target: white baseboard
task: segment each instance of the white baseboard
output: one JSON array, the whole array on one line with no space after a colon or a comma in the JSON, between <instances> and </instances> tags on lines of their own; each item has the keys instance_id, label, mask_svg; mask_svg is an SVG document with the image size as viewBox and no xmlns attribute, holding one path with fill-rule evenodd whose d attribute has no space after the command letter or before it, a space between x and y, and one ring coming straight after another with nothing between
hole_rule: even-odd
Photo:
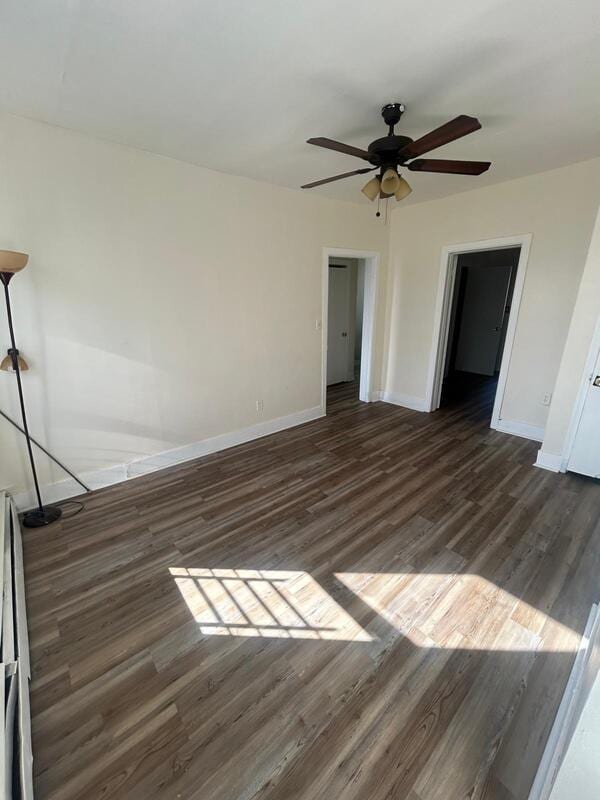
<instances>
[{"instance_id":1,"label":"white baseboard","mask_svg":"<svg viewBox=\"0 0 600 800\"><path fill-rule=\"evenodd\" d=\"M385 391L380 393L382 401L417 411L425 412L430 411L426 399L392 392Z\"/></svg>"},{"instance_id":2,"label":"white baseboard","mask_svg":"<svg viewBox=\"0 0 600 800\"><path fill-rule=\"evenodd\" d=\"M544 437L545 429L541 427L534 426L523 422L504 419L500 419L495 430L535 441L542 442Z\"/></svg>"},{"instance_id":3,"label":"white baseboard","mask_svg":"<svg viewBox=\"0 0 600 800\"><path fill-rule=\"evenodd\" d=\"M538 452L536 461L534 465L540 468L548 470L557 473L562 471L562 456L549 453L545 453L541 448Z\"/></svg>"},{"instance_id":4,"label":"white baseboard","mask_svg":"<svg viewBox=\"0 0 600 800\"><path fill-rule=\"evenodd\" d=\"M92 489L99 489L123 481L127 479L127 464L121 464L106 468L87 472L80 474L81 480ZM44 504L50 504L55 503L84 493L83 489L72 477L50 484L45 484L40 487ZM30 490L13 495L14 503L20 513L35 506L36 502L34 491Z\"/></svg>"},{"instance_id":5,"label":"white baseboard","mask_svg":"<svg viewBox=\"0 0 600 800\"><path fill-rule=\"evenodd\" d=\"M381 393L377 391L370 391L366 396L360 395L359 396L360 401L370 403L378 401L381 399Z\"/></svg>"},{"instance_id":6,"label":"white baseboard","mask_svg":"<svg viewBox=\"0 0 600 800\"><path fill-rule=\"evenodd\" d=\"M597 605L593 605L591 609L569 678L542 756L529 796L529 800L548 800L558 772L572 736L586 699L586 693L593 682L588 672L598 666L589 660L600 639L600 618Z\"/></svg>"},{"instance_id":7,"label":"white baseboard","mask_svg":"<svg viewBox=\"0 0 600 800\"><path fill-rule=\"evenodd\" d=\"M194 443L154 454L123 464L82 474L81 479L93 489L98 489L223 450L323 417L326 413L322 406L316 406L302 411L249 426L233 432L222 434ZM44 502L52 503L82 494L82 489L77 482L70 478L65 480L41 487ZM13 499L19 511L27 510L35 505L35 497L32 491L16 494Z\"/></svg>"}]
</instances>

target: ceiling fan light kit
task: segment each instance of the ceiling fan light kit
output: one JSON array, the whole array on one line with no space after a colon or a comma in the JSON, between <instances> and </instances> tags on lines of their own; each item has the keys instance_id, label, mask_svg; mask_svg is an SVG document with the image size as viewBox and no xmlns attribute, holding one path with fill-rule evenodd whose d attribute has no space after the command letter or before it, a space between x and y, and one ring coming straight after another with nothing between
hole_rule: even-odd
<instances>
[{"instance_id":1,"label":"ceiling fan light kit","mask_svg":"<svg viewBox=\"0 0 600 800\"><path fill-rule=\"evenodd\" d=\"M412 192L412 188L404 178L400 176L399 179L398 185L394 193L394 196L397 201L400 201L406 197Z\"/></svg>"},{"instance_id":2,"label":"ceiling fan light kit","mask_svg":"<svg viewBox=\"0 0 600 800\"><path fill-rule=\"evenodd\" d=\"M379 177L374 177L369 180L361 190L370 201L373 201L379 195L381 188L381 183Z\"/></svg>"},{"instance_id":3,"label":"ceiling fan light kit","mask_svg":"<svg viewBox=\"0 0 600 800\"><path fill-rule=\"evenodd\" d=\"M383 106L381 113L388 130L387 135L370 143L366 150L323 137L311 138L307 143L363 159L371 164L371 168L363 168L306 184L300 188L311 188L355 175L378 170L378 175L370 179L361 190L369 200L373 201L377 198L389 199L392 195L398 202L408 196L412 189L397 169L403 167L411 171L469 175L478 175L490 168L492 162L486 162L417 158L421 155L480 129L481 125L477 118L461 115L414 141L409 137L395 134L394 130L404 111L402 103L393 103Z\"/></svg>"},{"instance_id":4,"label":"ceiling fan light kit","mask_svg":"<svg viewBox=\"0 0 600 800\"><path fill-rule=\"evenodd\" d=\"M384 194L394 194L398 187L400 182L398 174L393 168L388 168L384 173L381 180L381 188Z\"/></svg>"}]
</instances>

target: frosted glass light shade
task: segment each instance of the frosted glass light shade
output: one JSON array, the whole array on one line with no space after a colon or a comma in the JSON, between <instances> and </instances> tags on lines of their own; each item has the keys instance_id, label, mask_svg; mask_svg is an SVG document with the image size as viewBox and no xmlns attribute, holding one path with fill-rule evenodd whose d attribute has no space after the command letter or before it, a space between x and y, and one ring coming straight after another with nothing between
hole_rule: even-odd
<instances>
[{"instance_id":1,"label":"frosted glass light shade","mask_svg":"<svg viewBox=\"0 0 600 800\"><path fill-rule=\"evenodd\" d=\"M379 193L380 189L380 181L378 177L374 177L369 180L361 190L363 194L368 197L369 200L372 201L376 198Z\"/></svg>"},{"instance_id":2,"label":"frosted glass light shade","mask_svg":"<svg viewBox=\"0 0 600 800\"><path fill-rule=\"evenodd\" d=\"M399 176L398 186L394 193L395 198L398 202L403 199L409 195L412 191L412 189L405 179Z\"/></svg>"},{"instance_id":3,"label":"frosted glass light shade","mask_svg":"<svg viewBox=\"0 0 600 800\"><path fill-rule=\"evenodd\" d=\"M394 194L398 186L400 179L397 173L393 168L388 168L383 175L381 183L381 188L382 192L389 195Z\"/></svg>"},{"instance_id":4,"label":"frosted glass light shade","mask_svg":"<svg viewBox=\"0 0 600 800\"><path fill-rule=\"evenodd\" d=\"M4 250L0 250L0 272L15 273L23 269L27 264L29 256L26 254L14 251Z\"/></svg>"}]
</instances>

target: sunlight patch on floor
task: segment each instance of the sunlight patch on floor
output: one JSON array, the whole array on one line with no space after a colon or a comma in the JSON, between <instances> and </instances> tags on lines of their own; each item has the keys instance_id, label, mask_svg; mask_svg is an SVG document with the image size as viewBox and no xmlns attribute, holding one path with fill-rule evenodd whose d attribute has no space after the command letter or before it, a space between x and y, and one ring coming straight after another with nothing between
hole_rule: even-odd
<instances>
[{"instance_id":1,"label":"sunlight patch on floor","mask_svg":"<svg viewBox=\"0 0 600 800\"><path fill-rule=\"evenodd\" d=\"M405 636L421 647L425 641L428 647L506 652L530 651L575 653L581 636L562 623L479 575L469 574L394 572L335 572L336 580L379 615L395 632ZM173 567L170 572L203 635L368 642L374 639L308 572L296 570L274 570Z\"/></svg>"},{"instance_id":2,"label":"sunlight patch on floor","mask_svg":"<svg viewBox=\"0 0 600 800\"><path fill-rule=\"evenodd\" d=\"M367 642L373 639L308 573L301 571L239 569L179 568L170 568L170 572L193 616L204 635L348 641Z\"/></svg>"},{"instance_id":3,"label":"sunlight patch on floor","mask_svg":"<svg viewBox=\"0 0 600 800\"><path fill-rule=\"evenodd\" d=\"M335 573L336 578L400 633L412 639L427 637L433 647L455 649L457 635L462 637L464 649L500 652L529 651L575 653L579 647L580 635L547 614L477 574L352 572Z\"/></svg>"}]
</instances>

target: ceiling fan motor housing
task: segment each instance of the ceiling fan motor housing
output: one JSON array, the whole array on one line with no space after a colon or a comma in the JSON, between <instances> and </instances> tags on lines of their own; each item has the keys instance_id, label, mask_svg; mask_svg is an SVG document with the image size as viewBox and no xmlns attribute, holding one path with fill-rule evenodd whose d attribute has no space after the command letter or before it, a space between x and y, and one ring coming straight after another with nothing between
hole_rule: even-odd
<instances>
[{"instance_id":1,"label":"ceiling fan motor housing","mask_svg":"<svg viewBox=\"0 0 600 800\"><path fill-rule=\"evenodd\" d=\"M383 118L386 124L390 126L394 126L398 123L405 108L402 103L397 102L384 105L381 112Z\"/></svg>"},{"instance_id":2,"label":"ceiling fan motor housing","mask_svg":"<svg viewBox=\"0 0 600 800\"><path fill-rule=\"evenodd\" d=\"M373 157L369 159L372 164L379 166L394 166L399 163L400 159L398 157L399 151L404 147L413 141L410 137L397 135L389 135L371 142L368 146L368 151Z\"/></svg>"}]
</instances>

